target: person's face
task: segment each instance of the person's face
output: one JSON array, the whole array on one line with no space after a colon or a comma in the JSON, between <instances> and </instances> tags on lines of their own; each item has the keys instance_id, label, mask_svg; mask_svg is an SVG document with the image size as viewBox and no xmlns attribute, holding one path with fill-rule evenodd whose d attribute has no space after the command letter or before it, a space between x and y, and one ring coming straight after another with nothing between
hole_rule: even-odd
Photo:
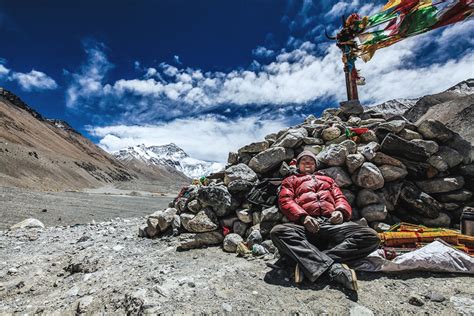
<instances>
[{"instance_id":1,"label":"person's face","mask_svg":"<svg viewBox=\"0 0 474 316\"><path fill-rule=\"evenodd\" d=\"M316 164L313 158L306 156L305 156L300 159L300 161L298 167L301 172L305 174L311 174L315 172L316 168Z\"/></svg>"}]
</instances>

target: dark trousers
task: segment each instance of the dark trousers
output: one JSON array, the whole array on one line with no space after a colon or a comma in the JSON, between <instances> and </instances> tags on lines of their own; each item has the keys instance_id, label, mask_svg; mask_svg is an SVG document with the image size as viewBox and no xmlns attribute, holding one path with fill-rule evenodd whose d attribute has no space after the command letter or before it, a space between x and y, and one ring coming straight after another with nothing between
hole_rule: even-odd
<instances>
[{"instance_id":1,"label":"dark trousers","mask_svg":"<svg viewBox=\"0 0 474 316\"><path fill-rule=\"evenodd\" d=\"M366 257L378 247L380 240L377 234L373 229L351 222L346 222L336 225L328 223L321 223L319 231L315 234L308 232L304 226L292 223L287 223L278 225L273 228L270 235L274 245L278 248L281 255L287 255L300 265L305 276L313 282L320 276L335 262L346 262Z\"/></svg>"}]
</instances>

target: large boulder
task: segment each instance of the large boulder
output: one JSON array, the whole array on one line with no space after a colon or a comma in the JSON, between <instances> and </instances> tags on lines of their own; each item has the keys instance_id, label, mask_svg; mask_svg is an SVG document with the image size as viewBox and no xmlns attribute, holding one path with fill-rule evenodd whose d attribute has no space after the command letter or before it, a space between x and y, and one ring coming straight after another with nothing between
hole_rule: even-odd
<instances>
[{"instance_id":1,"label":"large boulder","mask_svg":"<svg viewBox=\"0 0 474 316\"><path fill-rule=\"evenodd\" d=\"M335 126L332 126L327 128L322 131L321 136L324 141L331 141L341 136L341 130Z\"/></svg>"},{"instance_id":2,"label":"large boulder","mask_svg":"<svg viewBox=\"0 0 474 316\"><path fill-rule=\"evenodd\" d=\"M400 157L415 161L423 162L426 161L429 156L426 152L423 147L419 146L412 141L408 141L396 135L392 134L388 134L384 139L381 145L381 150L383 153L397 157Z\"/></svg>"},{"instance_id":3,"label":"large boulder","mask_svg":"<svg viewBox=\"0 0 474 316\"><path fill-rule=\"evenodd\" d=\"M456 150L446 146L440 146L438 151L436 155L441 157L447 164L449 168L452 168L458 165L463 162L463 156L457 151Z\"/></svg>"},{"instance_id":4,"label":"large boulder","mask_svg":"<svg viewBox=\"0 0 474 316\"><path fill-rule=\"evenodd\" d=\"M179 250L185 250L204 247L205 246L217 245L222 243L224 237L220 231L210 231L212 232L198 233L186 233L179 235L179 244L177 248Z\"/></svg>"},{"instance_id":5,"label":"large boulder","mask_svg":"<svg viewBox=\"0 0 474 316\"><path fill-rule=\"evenodd\" d=\"M357 193L356 205L361 208L371 204L380 204L383 202L380 198L378 194L377 195L374 191L367 189L363 189Z\"/></svg>"},{"instance_id":6,"label":"large boulder","mask_svg":"<svg viewBox=\"0 0 474 316\"><path fill-rule=\"evenodd\" d=\"M177 213L177 209L173 208L167 208L167 209L154 212L154 213L149 216L149 219L156 219L157 223L157 224L156 228L160 231L158 232L163 232L167 230L171 225L173 221L174 217Z\"/></svg>"},{"instance_id":7,"label":"large boulder","mask_svg":"<svg viewBox=\"0 0 474 316\"><path fill-rule=\"evenodd\" d=\"M280 165L284 160L290 160L294 157L294 153L292 149L286 149L283 147L272 147L258 154L251 159L249 163L249 167L253 170L258 173L264 173Z\"/></svg>"},{"instance_id":8,"label":"large boulder","mask_svg":"<svg viewBox=\"0 0 474 316\"><path fill-rule=\"evenodd\" d=\"M350 176L343 168L339 167L332 167L328 168L319 170L319 172L330 177L330 178L334 179L336 183L339 187L344 188L349 186L353 183Z\"/></svg>"},{"instance_id":9,"label":"large boulder","mask_svg":"<svg viewBox=\"0 0 474 316\"><path fill-rule=\"evenodd\" d=\"M391 165L383 165L378 167L380 171L381 172L385 182L389 182L398 180L402 179L406 177L408 173L406 169Z\"/></svg>"},{"instance_id":10,"label":"large boulder","mask_svg":"<svg viewBox=\"0 0 474 316\"><path fill-rule=\"evenodd\" d=\"M202 206L209 206L213 209L217 216L221 217L230 214L232 210L232 197L228 190L225 186L219 185L213 186L204 186L199 189L198 194L198 200Z\"/></svg>"},{"instance_id":11,"label":"large boulder","mask_svg":"<svg viewBox=\"0 0 474 316\"><path fill-rule=\"evenodd\" d=\"M364 108L363 107L358 100L349 100L351 101L346 101L340 102L340 108L341 112L349 115L353 114L358 115L363 113L364 112Z\"/></svg>"},{"instance_id":12,"label":"large boulder","mask_svg":"<svg viewBox=\"0 0 474 316\"><path fill-rule=\"evenodd\" d=\"M429 119L421 122L418 126L418 132L422 135L424 139L433 140L443 143L447 142L454 136L454 132L448 128L442 123L436 120Z\"/></svg>"},{"instance_id":13,"label":"large boulder","mask_svg":"<svg viewBox=\"0 0 474 316\"><path fill-rule=\"evenodd\" d=\"M426 153L430 154L434 154L435 153L439 150L439 146L435 141L429 140L418 139L414 139L409 142L416 144L416 145L421 147L424 149Z\"/></svg>"},{"instance_id":14,"label":"large boulder","mask_svg":"<svg viewBox=\"0 0 474 316\"><path fill-rule=\"evenodd\" d=\"M308 131L304 128L299 128L295 129L290 129L272 145L272 147L276 147L295 148L301 145L303 141L304 138L308 136Z\"/></svg>"},{"instance_id":15,"label":"large boulder","mask_svg":"<svg viewBox=\"0 0 474 316\"><path fill-rule=\"evenodd\" d=\"M406 124L407 123L403 120L395 120L383 123L382 123L378 125L378 128L383 128L391 132L396 134L400 132L405 128Z\"/></svg>"},{"instance_id":16,"label":"large boulder","mask_svg":"<svg viewBox=\"0 0 474 316\"><path fill-rule=\"evenodd\" d=\"M370 162L371 162L378 166L385 165L390 165L395 166L401 168L405 168L404 164L399 160L383 153L381 152L377 152Z\"/></svg>"},{"instance_id":17,"label":"large boulder","mask_svg":"<svg viewBox=\"0 0 474 316\"><path fill-rule=\"evenodd\" d=\"M218 221L216 216L213 211L209 208L204 208L190 220L187 223L187 230L191 232L198 233L213 231L218 228Z\"/></svg>"},{"instance_id":18,"label":"large boulder","mask_svg":"<svg viewBox=\"0 0 474 316\"><path fill-rule=\"evenodd\" d=\"M401 191L399 199L402 206L411 211L415 212L424 217L431 218L435 218L438 216L442 206L440 203L431 196L424 192L418 189L414 184L410 182L406 182L402 190Z\"/></svg>"},{"instance_id":19,"label":"large boulder","mask_svg":"<svg viewBox=\"0 0 474 316\"><path fill-rule=\"evenodd\" d=\"M454 191L460 189L464 186L464 179L461 175L456 177L452 177L438 178L427 180L421 181L417 181L416 184L420 189L427 193L442 193Z\"/></svg>"},{"instance_id":20,"label":"large boulder","mask_svg":"<svg viewBox=\"0 0 474 316\"><path fill-rule=\"evenodd\" d=\"M255 142L247 145L239 149L238 152L239 154L246 153L258 153L263 151L269 148L269 142L267 141L263 141L259 142Z\"/></svg>"},{"instance_id":21,"label":"large boulder","mask_svg":"<svg viewBox=\"0 0 474 316\"><path fill-rule=\"evenodd\" d=\"M330 145L317 155L317 159L321 162L328 166L340 166L344 164L347 155L347 151L346 147L339 145Z\"/></svg>"},{"instance_id":22,"label":"large boulder","mask_svg":"<svg viewBox=\"0 0 474 316\"><path fill-rule=\"evenodd\" d=\"M451 222L451 219L449 215L443 212L440 212L438 217L434 218L419 218L420 223L428 227L449 227Z\"/></svg>"},{"instance_id":23,"label":"large boulder","mask_svg":"<svg viewBox=\"0 0 474 316\"><path fill-rule=\"evenodd\" d=\"M372 222L377 221L377 222L382 221L386 219L388 213L386 208L384 204L372 204L363 208L360 212L361 216L365 218L368 222Z\"/></svg>"},{"instance_id":24,"label":"large boulder","mask_svg":"<svg viewBox=\"0 0 474 316\"><path fill-rule=\"evenodd\" d=\"M353 182L360 187L374 190L382 188L384 185L384 179L382 174L378 168L373 164L369 162L365 162L353 175Z\"/></svg>"},{"instance_id":25,"label":"large boulder","mask_svg":"<svg viewBox=\"0 0 474 316\"><path fill-rule=\"evenodd\" d=\"M242 163L238 164L230 167L225 170L224 183L225 185L229 185L230 182L237 180L244 180L250 182L254 182L258 180L258 177L256 173L250 168L246 165Z\"/></svg>"},{"instance_id":26,"label":"large boulder","mask_svg":"<svg viewBox=\"0 0 474 316\"><path fill-rule=\"evenodd\" d=\"M351 174L355 172L365 161L365 157L361 154L351 154L346 157L346 165L348 170Z\"/></svg>"}]
</instances>

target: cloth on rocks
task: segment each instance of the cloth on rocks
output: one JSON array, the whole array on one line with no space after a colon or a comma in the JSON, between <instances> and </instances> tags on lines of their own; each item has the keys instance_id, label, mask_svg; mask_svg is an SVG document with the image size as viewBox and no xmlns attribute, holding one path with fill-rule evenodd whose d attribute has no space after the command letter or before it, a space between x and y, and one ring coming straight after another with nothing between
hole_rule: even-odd
<instances>
[{"instance_id":1,"label":"cloth on rocks","mask_svg":"<svg viewBox=\"0 0 474 316\"><path fill-rule=\"evenodd\" d=\"M278 225L273 228L270 234L272 240L274 244L279 250L281 254L291 257L295 262L299 264L304 274L309 280L313 282L320 276L335 262L346 262L362 258L366 256L378 248L379 242L379 238L376 232L370 228L361 226L352 222L346 222L336 225L331 224L326 220L320 222L320 230L314 234L307 231L304 226L292 223L287 223Z\"/></svg>"}]
</instances>

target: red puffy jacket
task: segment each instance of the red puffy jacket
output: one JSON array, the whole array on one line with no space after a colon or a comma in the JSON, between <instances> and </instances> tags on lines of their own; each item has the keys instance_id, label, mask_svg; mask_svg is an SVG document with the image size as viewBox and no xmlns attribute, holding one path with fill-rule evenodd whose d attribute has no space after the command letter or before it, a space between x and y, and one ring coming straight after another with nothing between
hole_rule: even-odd
<instances>
[{"instance_id":1,"label":"red puffy jacket","mask_svg":"<svg viewBox=\"0 0 474 316\"><path fill-rule=\"evenodd\" d=\"M282 212L290 221L299 222L301 216L305 215L330 217L332 212L336 210L341 211L346 222L351 219L352 209L347 200L333 179L318 173L310 175L298 174L290 176L283 180L279 195L279 205Z\"/></svg>"}]
</instances>

